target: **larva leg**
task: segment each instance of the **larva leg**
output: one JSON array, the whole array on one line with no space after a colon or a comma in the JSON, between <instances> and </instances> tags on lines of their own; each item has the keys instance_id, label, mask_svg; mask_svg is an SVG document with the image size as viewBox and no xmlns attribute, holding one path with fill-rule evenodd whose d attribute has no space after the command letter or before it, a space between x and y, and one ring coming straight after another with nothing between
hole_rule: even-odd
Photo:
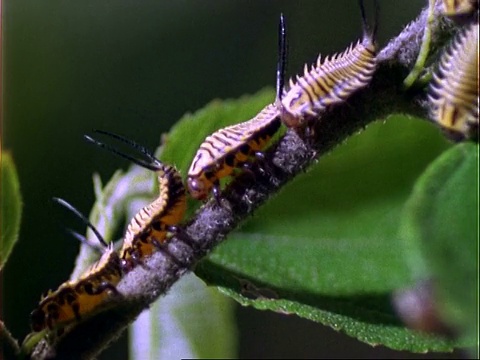
<instances>
[{"instance_id":1,"label":"larva leg","mask_svg":"<svg viewBox=\"0 0 480 360\"><path fill-rule=\"evenodd\" d=\"M160 243L157 239L151 239L152 243L158 251L159 251L167 257L174 263L179 267L185 267L186 265L185 263L180 260L172 254L170 252L166 247L164 243Z\"/></svg>"},{"instance_id":2,"label":"larva leg","mask_svg":"<svg viewBox=\"0 0 480 360\"><path fill-rule=\"evenodd\" d=\"M256 177L253 171L254 163L253 163L249 161L242 164L242 170L246 173L254 180L256 179Z\"/></svg>"},{"instance_id":3,"label":"larva leg","mask_svg":"<svg viewBox=\"0 0 480 360\"><path fill-rule=\"evenodd\" d=\"M106 281L104 281L93 291L93 295L98 295L102 293L107 290L109 290L112 294L117 296L120 295L120 294L114 285Z\"/></svg>"},{"instance_id":4,"label":"larva leg","mask_svg":"<svg viewBox=\"0 0 480 360\"><path fill-rule=\"evenodd\" d=\"M130 255L130 259L134 267L139 265L143 267L148 268L146 264L144 262L138 250L133 250Z\"/></svg>"},{"instance_id":5,"label":"larva leg","mask_svg":"<svg viewBox=\"0 0 480 360\"><path fill-rule=\"evenodd\" d=\"M217 205L221 206L221 192L220 185L219 181L216 181L213 186L212 188L212 192L215 199L217 203Z\"/></svg>"},{"instance_id":6,"label":"larva leg","mask_svg":"<svg viewBox=\"0 0 480 360\"><path fill-rule=\"evenodd\" d=\"M78 321L82 320L81 319L80 311L80 307L79 303L75 301L72 305L71 303L71 307L74 313L75 319Z\"/></svg>"},{"instance_id":7,"label":"larva leg","mask_svg":"<svg viewBox=\"0 0 480 360\"><path fill-rule=\"evenodd\" d=\"M198 247L197 245L183 228L173 225L168 225L166 228L168 232L171 232L183 242L193 249L195 249Z\"/></svg>"},{"instance_id":8,"label":"larva leg","mask_svg":"<svg viewBox=\"0 0 480 360\"><path fill-rule=\"evenodd\" d=\"M259 166L260 171L264 174L262 175L267 175L268 173L272 173L274 170L267 162L266 160L265 153L260 151L258 151L254 153L254 155Z\"/></svg>"}]
</instances>

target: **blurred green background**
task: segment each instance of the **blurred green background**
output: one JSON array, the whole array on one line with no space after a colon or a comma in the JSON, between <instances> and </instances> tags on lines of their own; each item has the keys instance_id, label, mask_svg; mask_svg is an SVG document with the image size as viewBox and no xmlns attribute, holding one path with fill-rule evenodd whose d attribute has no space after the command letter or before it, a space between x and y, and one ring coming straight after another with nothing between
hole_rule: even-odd
<instances>
[{"instance_id":1,"label":"blurred green background","mask_svg":"<svg viewBox=\"0 0 480 360\"><path fill-rule=\"evenodd\" d=\"M42 292L50 288L55 288L69 276L79 246L62 231L62 224L78 229L83 228L72 216L51 202L53 196L63 197L87 214L93 204L92 173L98 171L105 182L119 166L126 168L127 162L116 159L110 161L82 139L82 135L98 128L126 135L152 148L158 145L162 134L185 113L197 110L213 99L235 98L275 84L275 70L277 54L277 25L280 12L286 15L289 34L288 75L302 71L304 62L314 62L319 52L326 54L342 50L361 35L360 17L357 2L352 0L294 1L133 1L129 0L77 1L52 0L48 1L16 0L3 2L4 78L4 106L3 147L11 151L18 170L24 205L20 239L3 273L3 315L5 322L16 337L22 339L29 330L29 313L36 305ZM367 346L323 326L299 318L238 307L237 315L240 333L239 357L404 357L423 357ZM415 0L405 1L382 0L381 4L379 42L382 46L417 14L426 1ZM103 358L127 358L125 337L104 354ZM373 14L371 1L366 1L368 14Z\"/></svg>"}]
</instances>

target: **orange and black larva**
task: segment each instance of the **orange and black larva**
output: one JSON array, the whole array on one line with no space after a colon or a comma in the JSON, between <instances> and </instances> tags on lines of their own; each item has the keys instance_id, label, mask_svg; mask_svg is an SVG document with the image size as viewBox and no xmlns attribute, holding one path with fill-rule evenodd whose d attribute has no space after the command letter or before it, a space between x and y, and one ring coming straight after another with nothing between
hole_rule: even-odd
<instances>
[{"instance_id":1,"label":"orange and black larva","mask_svg":"<svg viewBox=\"0 0 480 360\"><path fill-rule=\"evenodd\" d=\"M450 137L455 140L460 140L466 138L478 139L479 116L479 90L478 61L479 29L477 24L471 24L460 32L454 39L451 45L443 54L439 62L438 71L433 74L433 79L430 85L428 97L431 105L431 117L446 133Z\"/></svg>"},{"instance_id":2,"label":"orange and black larva","mask_svg":"<svg viewBox=\"0 0 480 360\"><path fill-rule=\"evenodd\" d=\"M221 129L208 136L200 146L193 160L189 170L187 183L191 196L197 199L202 200L206 198L213 189L215 197L218 197L219 185L219 180L232 174L243 165L251 161L256 152L264 150L272 136L274 135L281 125L278 108L273 104L266 106L263 110L252 119L248 121Z\"/></svg>"},{"instance_id":3,"label":"orange and black larva","mask_svg":"<svg viewBox=\"0 0 480 360\"><path fill-rule=\"evenodd\" d=\"M283 15L281 15L279 29L279 57L277 65L277 96L276 103L267 105L253 119L221 129L208 136L200 146L192 162L188 172L187 186L192 197L199 200L203 200L213 191L214 196L218 199L219 193L219 182L222 178L233 175L235 171L251 161L255 154L265 149L269 141L279 128L281 124L278 105L283 91L283 82L286 52L286 33Z\"/></svg>"},{"instance_id":4,"label":"orange and black larva","mask_svg":"<svg viewBox=\"0 0 480 360\"><path fill-rule=\"evenodd\" d=\"M116 286L122 278L122 273L120 259L118 255L114 250L112 244L107 245L99 233L91 223L81 214L69 204L60 199L56 199L57 202L79 215L84 221L94 232L104 249L101 258L87 269L78 279L61 284L57 290L53 291L48 291L42 298L36 309L31 312L31 326L33 331L37 332L48 328L50 330L59 329L83 318L93 313L106 303L108 299L117 294Z\"/></svg>"},{"instance_id":5,"label":"orange and black larva","mask_svg":"<svg viewBox=\"0 0 480 360\"><path fill-rule=\"evenodd\" d=\"M87 136L87 140L132 161L139 165L155 172L158 176L159 188L159 195L154 201L140 210L132 219L127 228L123 241L123 245L120 254L123 269L127 271L150 255L166 241L168 233L177 232L176 226L181 222L186 210L186 192L179 172L172 166L163 164L149 151L144 147L132 141L118 135L102 131L96 132L110 136L127 144L139 151L149 160L146 161L134 158Z\"/></svg>"},{"instance_id":6,"label":"orange and black larva","mask_svg":"<svg viewBox=\"0 0 480 360\"><path fill-rule=\"evenodd\" d=\"M286 126L295 128L304 126L311 120L317 118L331 106L345 102L353 93L367 86L370 82L376 69L377 64L376 57L377 49L375 38L378 20L378 9L375 15L375 23L372 30L368 26L362 1L359 1L363 25L363 37L355 45L351 44L346 50L341 53L326 57L323 62L319 54L316 64L309 67L305 64L303 77L297 75L296 81L290 80L290 88L283 96L280 107L282 120Z\"/></svg>"}]
</instances>

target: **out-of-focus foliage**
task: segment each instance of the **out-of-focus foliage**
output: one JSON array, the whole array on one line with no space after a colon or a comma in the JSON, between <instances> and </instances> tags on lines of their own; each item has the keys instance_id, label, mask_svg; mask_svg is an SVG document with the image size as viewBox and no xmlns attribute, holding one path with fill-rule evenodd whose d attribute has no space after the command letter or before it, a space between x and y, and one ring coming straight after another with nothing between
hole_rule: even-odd
<instances>
[{"instance_id":1,"label":"out-of-focus foliage","mask_svg":"<svg viewBox=\"0 0 480 360\"><path fill-rule=\"evenodd\" d=\"M17 172L11 155L7 152L0 150L1 167L0 180L1 184L0 201L1 201L0 208L1 217L0 220L1 224L0 233L0 271L1 271L18 239L18 235L20 227L22 207L22 201L20 191L20 187Z\"/></svg>"}]
</instances>

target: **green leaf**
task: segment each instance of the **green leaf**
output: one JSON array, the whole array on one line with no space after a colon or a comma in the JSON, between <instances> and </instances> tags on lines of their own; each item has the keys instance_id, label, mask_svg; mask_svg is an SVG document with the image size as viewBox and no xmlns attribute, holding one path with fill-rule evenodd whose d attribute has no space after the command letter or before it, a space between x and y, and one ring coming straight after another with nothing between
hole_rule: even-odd
<instances>
[{"instance_id":1,"label":"green leaf","mask_svg":"<svg viewBox=\"0 0 480 360\"><path fill-rule=\"evenodd\" d=\"M402 326L390 306L390 292L411 283L410 272L404 257L400 256L402 247L398 237L398 226L404 204L416 179L430 162L448 146L438 130L425 121L398 116L392 118L385 124L373 124L365 131L320 160L320 164L306 175L298 177L276 197L272 199L210 256L210 260L202 262L196 269L196 274L212 285L216 285L239 302L260 308L291 313L331 326L369 344L380 344L396 349L420 352L431 351L450 351L454 345L443 339L413 332ZM249 98L212 103L193 115L186 115L173 129L166 139L161 155L163 160L175 164L185 173L198 147L205 137L221 127L249 119L275 97L273 91L264 91Z\"/></svg>"},{"instance_id":2,"label":"green leaf","mask_svg":"<svg viewBox=\"0 0 480 360\"><path fill-rule=\"evenodd\" d=\"M373 124L362 134L352 138L329 155L322 158L319 165L306 175L300 176L290 184L276 197L272 199L249 221L205 261L197 267L196 273L206 281L217 286L238 301L262 309L292 313L325 324L370 344L380 344L396 349L420 352L452 350L454 344L443 339L408 330L399 322L390 305L390 293L411 283L411 273L401 252L402 246L398 236L398 226L404 204L416 179L433 159L448 146L438 130L424 121L397 116L392 118L385 124ZM274 91L264 90L256 95L237 100L215 101L193 115L186 115L165 138L159 153L162 160L175 165L185 174L198 147L207 135L222 127L250 119L262 108L274 99ZM151 324L166 312L164 308L151 312ZM192 340L187 337L184 341L190 346Z\"/></svg>"},{"instance_id":3,"label":"green leaf","mask_svg":"<svg viewBox=\"0 0 480 360\"><path fill-rule=\"evenodd\" d=\"M478 200L478 144L464 143L454 147L440 156L420 178L406 207L403 232L409 255L411 267L415 277L419 279L431 278L435 279L437 299L436 304L445 321L462 334L477 343L478 327L478 232L479 205Z\"/></svg>"},{"instance_id":4,"label":"green leaf","mask_svg":"<svg viewBox=\"0 0 480 360\"><path fill-rule=\"evenodd\" d=\"M1 150L0 156L1 160L1 171L0 175L1 183L1 211L0 254L0 269L1 271L8 258L16 242L17 242L21 218L22 204L19 181L13 160L10 154Z\"/></svg>"},{"instance_id":5,"label":"green leaf","mask_svg":"<svg viewBox=\"0 0 480 360\"><path fill-rule=\"evenodd\" d=\"M396 116L384 124L373 124L365 131L320 160L320 164L307 174L299 177L255 214L255 218L249 221L214 252L209 260L196 270L197 275L214 284L230 290L237 300L246 293L249 303L260 308L293 313L333 327L370 344L381 344L395 349L421 352L430 350L441 351L451 350L452 345L443 339L426 337L405 329L394 314L390 304L390 292L410 283L411 277L404 258L399 256L401 247L397 234L402 209L415 180L427 165L448 145L436 129L426 122ZM259 291L245 290L242 284L252 284L253 289L260 289L260 300L249 299ZM264 293L277 299L274 303L264 301ZM284 301L279 308L277 301Z\"/></svg>"},{"instance_id":6,"label":"green leaf","mask_svg":"<svg viewBox=\"0 0 480 360\"><path fill-rule=\"evenodd\" d=\"M131 328L130 339L130 359L163 359L186 358L234 358L236 354L236 329L234 325L234 309L232 301L211 288L207 288L204 283L191 273L174 285L167 295L155 302L149 310L141 314Z\"/></svg>"},{"instance_id":7,"label":"green leaf","mask_svg":"<svg viewBox=\"0 0 480 360\"><path fill-rule=\"evenodd\" d=\"M257 282L246 277L242 274L233 272L225 267L218 267L210 262L204 261L198 265L196 272L202 276L210 285L218 286L220 291L238 301L241 305L254 307L260 310L269 310L284 314L294 314L306 319L327 325L350 336L373 346L382 345L398 350L405 350L422 353L429 351L444 352L452 351L455 344L449 340L410 330L400 324L394 315L389 312L390 299L388 294L382 294L339 296L317 295L296 290L291 292L271 287L267 284Z\"/></svg>"}]
</instances>

